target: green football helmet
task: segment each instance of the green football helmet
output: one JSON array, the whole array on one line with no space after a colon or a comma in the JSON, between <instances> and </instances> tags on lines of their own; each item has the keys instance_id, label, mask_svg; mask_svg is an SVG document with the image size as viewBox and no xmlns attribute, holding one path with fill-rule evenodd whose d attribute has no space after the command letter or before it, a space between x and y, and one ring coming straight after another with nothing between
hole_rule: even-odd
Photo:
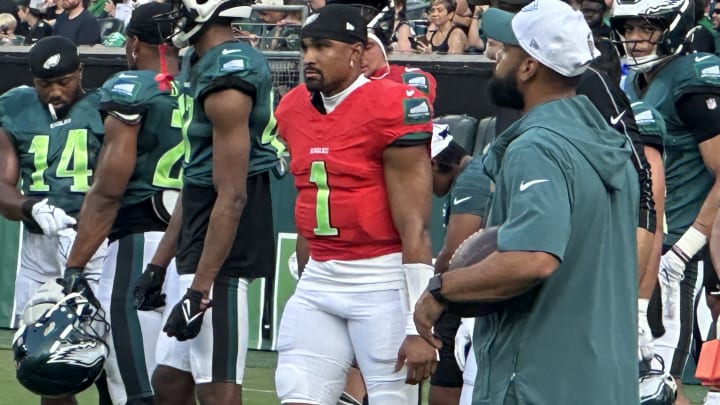
<instances>
[{"instance_id":1,"label":"green football helmet","mask_svg":"<svg viewBox=\"0 0 720 405\"><path fill-rule=\"evenodd\" d=\"M611 23L613 39L623 45L627 54L627 63L631 68L642 71L647 71L667 57L681 53L685 47L687 35L694 26L694 0L615 0L610 21ZM628 19L638 19L638 18L646 20L654 26L659 27L664 31L654 44L654 52L649 55L641 57L631 57L629 51L637 41L630 41L625 38L625 24Z\"/></svg>"},{"instance_id":2,"label":"green football helmet","mask_svg":"<svg viewBox=\"0 0 720 405\"><path fill-rule=\"evenodd\" d=\"M80 293L71 293L64 297L49 309L36 322L22 326L15 335L12 346L18 381L27 389L38 395L53 398L61 398L81 392L93 384L102 371L108 354L108 348L103 339L109 330L109 324L105 321L103 311L93 305Z\"/></svg>"},{"instance_id":3,"label":"green football helmet","mask_svg":"<svg viewBox=\"0 0 720 405\"><path fill-rule=\"evenodd\" d=\"M664 363L659 355L655 355L655 362L660 364L660 368L652 368L650 362L641 362L639 382L640 402L641 405L672 405L675 401L677 394L677 386L672 376L667 373L664 368Z\"/></svg>"}]
</instances>

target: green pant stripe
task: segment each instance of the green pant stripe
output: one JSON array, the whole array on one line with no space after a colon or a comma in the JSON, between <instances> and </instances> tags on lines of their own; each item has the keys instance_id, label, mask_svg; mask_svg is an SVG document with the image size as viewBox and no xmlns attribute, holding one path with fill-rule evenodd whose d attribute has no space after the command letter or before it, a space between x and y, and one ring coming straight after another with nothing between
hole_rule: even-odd
<instances>
[{"instance_id":1,"label":"green pant stripe","mask_svg":"<svg viewBox=\"0 0 720 405\"><path fill-rule=\"evenodd\" d=\"M214 382L226 382L235 381L237 376L238 342L238 278L218 277L213 287L213 308L212 312L213 334L213 349L212 378Z\"/></svg>"},{"instance_id":2,"label":"green pant stripe","mask_svg":"<svg viewBox=\"0 0 720 405\"><path fill-rule=\"evenodd\" d=\"M141 275L144 252L144 234L134 234L121 238L118 242L118 250L110 310L113 341L121 377L123 381L128 399L140 398L152 395L152 390L147 373L142 334L140 324L134 304L132 289L132 284Z\"/></svg>"}]
</instances>

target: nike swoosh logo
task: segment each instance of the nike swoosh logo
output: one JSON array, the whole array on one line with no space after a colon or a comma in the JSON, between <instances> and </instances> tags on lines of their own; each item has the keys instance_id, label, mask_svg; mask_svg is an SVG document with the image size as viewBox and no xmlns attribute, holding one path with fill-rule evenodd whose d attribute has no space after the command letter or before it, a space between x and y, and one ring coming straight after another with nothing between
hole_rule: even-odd
<instances>
[{"instance_id":1,"label":"nike swoosh logo","mask_svg":"<svg viewBox=\"0 0 720 405\"><path fill-rule=\"evenodd\" d=\"M414 95L415 93L415 91L413 90L406 90L406 96L408 96L409 97Z\"/></svg>"},{"instance_id":2,"label":"nike swoosh logo","mask_svg":"<svg viewBox=\"0 0 720 405\"><path fill-rule=\"evenodd\" d=\"M614 117L611 117L610 120L611 125L615 125L619 122L626 112L626 110L623 110L620 114Z\"/></svg>"},{"instance_id":3,"label":"nike swoosh logo","mask_svg":"<svg viewBox=\"0 0 720 405\"><path fill-rule=\"evenodd\" d=\"M137 76L135 75L131 75L122 73L117 77L122 78L137 78Z\"/></svg>"},{"instance_id":4,"label":"nike swoosh logo","mask_svg":"<svg viewBox=\"0 0 720 405\"><path fill-rule=\"evenodd\" d=\"M190 305L191 305L190 301L186 299L186 300L183 301L183 313L186 323L186 325L190 325L193 321L202 315L202 312L200 312L195 315L191 317L189 316L191 311L191 309Z\"/></svg>"},{"instance_id":5,"label":"nike swoosh logo","mask_svg":"<svg viewBox=\"0 0 720 405\"><path fill-rule=\"evenodd\" d=\"M243 52L242 51L241 49L223 49L222 51L222 55L226 55L239 52Z\"/></svg>"},{"instance_id":6,"label":"nike swoosh logo","mask_svg":"<svg viewBox=\"0 0 720 405\"><path fill-rule=\"evenodd\" d=\"M457 205L472 198L470 195L469 197L467 197L459 199L455 198L453 201L453 205Z\"/></svg>"},{"instance_id":7,"label":"nike swoosh logo","mask_svg":"<svg viewBox=\"0 0 720 405\"><path fill-rule=\"evenodd\" d=\"M696 62L700 62L709 58L713 56L714 55L707 55L700 57L701 56L696 56L694 60Z\"/></svg>"},{"instance_id":8,"label":"nike swoosh logo","mask_svg":"<svg viewBox=\"0 0 720 405\"><path fill-rule=\"evenodd\" d=\"M550 181L547 179L540 179L538 180L533 180L526 183L522 181L519 187L519 189L521 192L534 185Z\"/></svg>"}]
</instances>

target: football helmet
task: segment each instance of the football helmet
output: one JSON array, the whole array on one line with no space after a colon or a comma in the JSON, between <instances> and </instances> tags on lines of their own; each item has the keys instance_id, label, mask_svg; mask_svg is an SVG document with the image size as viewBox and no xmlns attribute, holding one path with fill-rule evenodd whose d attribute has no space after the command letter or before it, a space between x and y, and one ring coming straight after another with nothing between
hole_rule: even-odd
<instances>
[{"instance_id":1,"label":"football helmet","mask_svg":"<svg viewBox=\"0 0 720 405\"><path fill-rule=\"evenodd\" d=\"M65 397L82 391L90 386L102 372L109 350L103 339L109 329L109 324L105 321L103 311L93 305L80 293L72 293L65 296L44 313L36 322L22 326L15 335L12 346L18 381L26 388L36 394L50 398Z\"/></svg>"},{"instance_id":2,"label":"football helmet","mask_svg":"<svg viewBox=\"0 0 720 405\"><path fill-rule=\"evenodd\" d=\"M665 371L663 361L660 356L655 355L655 360L661 367L657 369L652 367L650 362L641 362L639 382L640 405L672 405L675 401L677 394L677 386L673 378Z\"/></svg>"},{"instance_id":3,"label":"football helmet","mask_svg":"<svg viewBox=\"0 0 720 405\"><path fill-rule=\"evenodd\" d=\"M644 72L650 69L665 58L682 52L686 43L686 36L694 25L694 0L615 0L611 18L612 33L614 41L622 43L627 53L627 63L631 68ZM651 54L641 57L633 57L628 50L632 48L637 41L630 41L625 38L625 25L626 19L639 18L644 19L655 26L661 27L662 33L654 44L654 48Z\"/></svg>"},{"instance_id":4,"label":"football helmet","mask_svg":"<svg viewBox=\"0 0 720 405\"><path fill-rule=\"evenodd\" d=\"M156 21L161 22L171 22L173 25L173 32L170 38L174 46L181 48L191 44L202 31L203 29L212 19L220 17L233 18L249 18L252 12L251 1L247 0L173 0L173 11L168 14L159 15L155 17Z\"/></svg>"}]
</instances>

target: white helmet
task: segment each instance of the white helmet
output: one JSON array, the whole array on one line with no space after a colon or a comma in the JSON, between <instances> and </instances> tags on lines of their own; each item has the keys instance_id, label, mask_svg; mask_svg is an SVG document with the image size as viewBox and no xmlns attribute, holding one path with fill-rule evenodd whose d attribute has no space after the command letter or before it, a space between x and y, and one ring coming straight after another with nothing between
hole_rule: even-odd
<instances>
[{"instance_id":1,"label":"white helmet","mask_svg":"<svg viewBox=\"0 0 720 405\"><path fill-rule=\"evenodd\" d=\"M615 0L611 19L614 41L622 43L626 50L636 42L627 40L624 35L624 24L627 19L636 18L642 18L653 24L662 28L663 32L655 44L653 52L646 56L636 58L628 55L627 62L630 67L643 72L649 70L665 58L682 52L685 44L687 35L694 25L694 0Z\"/></svg>"},{"instance_id":2,"label":"white helmet","mask_svg":"<svg viewBox=\"0 0 720 405\"><path fill-rule=\"evenodd\" d=\"M174 26L172 37L172 42L176 47L181 48L186 46L202 31L203 27L213 19L218 17L233 18L249 18L252 10L250 1L238 0L173 0L174 10L167 16L158 16L158 20L169 19L173 22Z\"/></svg>"}]
</instances>

